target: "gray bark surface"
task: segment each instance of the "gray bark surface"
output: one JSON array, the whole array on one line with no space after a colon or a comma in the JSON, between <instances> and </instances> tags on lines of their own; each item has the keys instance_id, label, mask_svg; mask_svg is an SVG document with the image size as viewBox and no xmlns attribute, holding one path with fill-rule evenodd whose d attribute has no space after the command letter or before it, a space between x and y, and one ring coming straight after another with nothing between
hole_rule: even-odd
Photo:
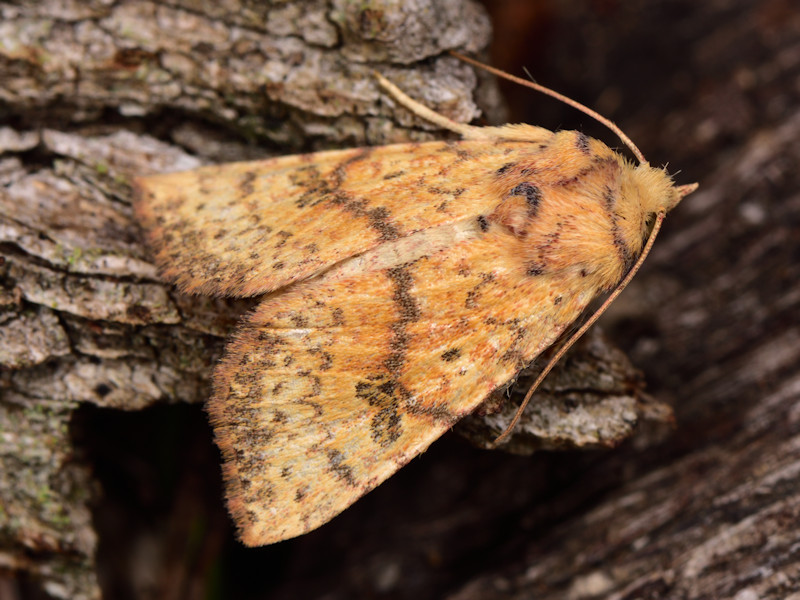
<instances>
[{"instance_id":1,"label":"gray bark surface","mask_svg":"<svg viewBox=\"0 0 800 600\"><path fill-rule=\"evenodd\" d=\"M491 4L497 47L511 71L528 64L538 80L585 101L619 123L655 164L668 162L679 183L700 182L701 188L673 212L645 268L604 319L606 332L626 350L633 366L594 334L548 383L555 400L543 398L516 450L574 446L615 446L638 427L639 434L613 450L513 456L474 449L450 435L327 526L299 539L250 551L234 543L219 489L218 458L200 407L226 335L253 301L182 296L159 281L130 210L130 181L136 175L315 149L441 138L441 134L385 99L369 74L374 67L424 103L459 121L504 119L496 88L444 52L452 48L479 53L489 42L489 22L479 4L461 1L356 3L343 0L263 3L151 2L56 2L0 3L0 470L0 598L116 598L350 598L781 598L800 598L800 375L800 89L800 17L788 1L633 4L615 6L575 1L533 10L512 2ZM614 144L610 134L546 100L509 89L514 118L551 128L581 128ZM479 444L490 438L491 417L463 427Z\"/></svg>"}]
</instances>

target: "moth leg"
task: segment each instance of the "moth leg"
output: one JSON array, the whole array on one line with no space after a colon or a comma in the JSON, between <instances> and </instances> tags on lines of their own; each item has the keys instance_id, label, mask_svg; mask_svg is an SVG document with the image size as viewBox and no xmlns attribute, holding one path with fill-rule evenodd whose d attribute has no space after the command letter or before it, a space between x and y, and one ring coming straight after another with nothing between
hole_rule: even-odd
<instances>
[{"instance_id":1,"label":"moth leg","mask_svg":"<svg viewBox=\"0 0 800 600\"><path fill-rule=\"evenodd\" d=\"M456 122L438 113L410 97L379 73L373 72L380 86L400 104L418 116L435 125L459 134L465 139L492 139L497 136L487 134L486 130L491 128L473 126Z\"/></svg>"},{"instance_id":2,"label":"moth leg","mask_svg":"<svg viewBox=\"0 0 800 600\"><path fill-rule=\"evenodd\" d=\"M375 71L374 75L383 89L397 102L421 118L444 129L452 131L460 135L467 140L484 140L489 141L512 140L536 143L545 143L551 140L554 134L550 131L544 128L521 124L496 127L491 126L480 127L456 122L436 112L408 96L394 84Z\"/></svg>"}]
</instances>

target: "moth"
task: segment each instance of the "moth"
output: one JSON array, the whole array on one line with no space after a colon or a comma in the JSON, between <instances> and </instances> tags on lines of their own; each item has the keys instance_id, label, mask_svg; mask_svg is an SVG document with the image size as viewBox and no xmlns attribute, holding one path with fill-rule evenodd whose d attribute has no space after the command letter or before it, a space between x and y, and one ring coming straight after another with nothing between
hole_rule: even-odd
<instances>
[{"instance_id":1,"label":"moth","mask_svg":"<svg viewBox=\"0 0 800 600\"><path fill-rule=\"evenodd\" d=\"M228 507L243 543L256 547L301 535L327 522L412 459L554 343L596 296L613 290L612 300L638 268L663 218L695 185L676 187L664 170L630 162L601 142L576 131L553 131L525 124L480 128L453 122L416 102L379 75L380 84L395 101L435 124L460 134L461 141L438 141L330 151L200 168L192 171L139 178L135 184L135 208L163 277L185 292L221 296L263 296L259 305L241 321L213 375L213 395L206 406L222 453Z\"/></svg>"}]
</instances>

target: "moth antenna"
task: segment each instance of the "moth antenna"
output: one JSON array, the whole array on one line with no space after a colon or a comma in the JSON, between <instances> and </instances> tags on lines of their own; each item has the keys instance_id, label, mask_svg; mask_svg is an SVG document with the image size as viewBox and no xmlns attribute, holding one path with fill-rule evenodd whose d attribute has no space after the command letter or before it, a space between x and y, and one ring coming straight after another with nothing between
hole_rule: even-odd
<instances>
[{"instance_id":1,"label":"moth antenna","mask_svg":"<svg viewBox=\"0 0 800 600\"><path fill-rule=\"evenodd\" d=\"M628 136L614 122L581 103L540 84L520 78L451 50L451 55L467 63L482 69L497 76L530 88L552 97L584 113L601 123L617 135L620 139L631 151L640 163L647 163L643 154Z\"/></svg>"},{"instance_id":2,"label":"moth antenna","mask_svg":"<svg viewBox=\"0 0 800 600\"><path fill-rule=\"evenodd\" d=\"M665 211L657 213L653 227L641 255L627 274L602 304L572 336L565 342L554 356L549 361L543 370L529 389L510 424L506 428L494 441L490 447L495 447L506 439L518 422L523 412L531 399L533 394L555 365L575 343L598 319L629 283L641 266L651 249L665 217ZM693 186L683 186L689 188Z\"/></svg>"}]
</instances>

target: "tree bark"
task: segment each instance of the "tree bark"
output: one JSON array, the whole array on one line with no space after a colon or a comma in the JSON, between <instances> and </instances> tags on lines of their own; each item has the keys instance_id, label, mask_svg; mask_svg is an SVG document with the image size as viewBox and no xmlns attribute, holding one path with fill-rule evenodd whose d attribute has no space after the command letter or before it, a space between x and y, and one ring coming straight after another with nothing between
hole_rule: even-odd
<instances>
[{"instance_id":1,"label":"tree bark","mask_svg":"<svg viewBox=\"0 0 800 600\"><path fill-rule=\"evenodd\" d=\"M599 5L577 0L534 10L512 1L492 5L497 39L513 71L530 64L537 79L585 100L620 123L654 163L669 162L680 183L699 180L702 188L674 211L645 269L612 309L605 325L644 374L648 395L624 358L602 352L620 387L600 390L615 406L607 420L592 412L593 445L614 445L633 430L624 424L647 416L656 424L670 418L654 397L675 407L676 429L654 426L613 451L515 456L473 449L451 436L328 525L306 536L268 548L247 551L234 543L219 491L218 458L199 406L224 339L251 301L182 296L159 282L130 210L130 181L135 175L307 150L439 138L441 133L384 99L370 76L375 67L417 99L459 121L504 119L496 89L444 51L480 52L488 44L488 22L479 6L462 0L362 4L342 0L224 6L198 2L97 2L0 3L0 92L6 124L0 128L0 430L0 567L11 573L0 585L21 597L107 598L198 597L220 588L224 597L551 598L799 598L800 386L796 366L800 357L800 187L798 14L781 0L690 5L671 0L656 7ZM581 117L536 99L536 114L514 115L536 125L582 127ZM526 449L556 444L546 431ZM596 394L576 411L604 406ZM581 421L570 444L587 430ZM587 123L592 135L610 138Z\"/></svg>"}]
</instances>

